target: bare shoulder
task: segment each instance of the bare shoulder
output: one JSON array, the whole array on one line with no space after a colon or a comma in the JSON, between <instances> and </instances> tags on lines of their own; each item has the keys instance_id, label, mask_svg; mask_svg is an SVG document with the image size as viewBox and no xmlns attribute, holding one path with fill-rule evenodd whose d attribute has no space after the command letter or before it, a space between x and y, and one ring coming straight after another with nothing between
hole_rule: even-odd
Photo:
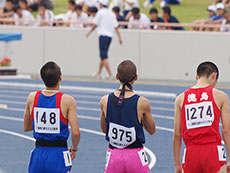
<instances>
[{"instance_id":1,"label":"bare shoulder","mask_svg":"<svg viewBox=\"0 0 230 173\"><path fill-rule=\"evenodd\" d=\"M182 93L178 96L177 97L175 101L175 106L179 106L182 107L184 99L184 93Z\"/></svg>"},{"instance_id":2,"label":"bare shoulder","mask_svg":"<svg viewBox=\"0 0 230 173\"><path fill-rule=\"evenodd\" d=\"M66 105L74 105L72 104L76 105L76 103L75 99L71 96L67 94L63 94L62 98L62 102Z\"/></svg>"},{"instance_id":3,"label":"bare shoulder","mask_svg":"<svg viewBox=\"0 0 230 173\"><path fill-rule=\"evenodd\" d=\"M105 96L101 97L100 102L101 107L102 106L107 105L108 99L108 95L103 95Z\"/></svg>"},{"instance_id":4,"label":"bare shoulder","mask_svg":"<svg viewBox=\"0 0 230 173\"><path fill-rule=\"evenodd\" d=\"M36 92L32 92L28 95L27 102L29 103L33 103L35 95L36 95Z\"/></svg>"},{"instance_id":5,"label":"bare shoulder","mask_svg":"<svg viewBox=\"0 0 230 173\"><path fill-rule=\"evenodd\" d=\"M148 99L143 96L140 96L139 101L138 99L138 104L141 106L145 108L151 105L150 104L150 103Z\"/></svg>"},{"instance_id":6,"label":"bare shoulder","mask_svg":"<svg viewBox=\"0 0 230 173\"><path fill-rule=\"evenodd\" d=\"M224 101L228 100L228 95L224 92L215 88L213 88L213 94L215 101L218 101L216 102L220 101Z\"/></svg>"}]
</instances>

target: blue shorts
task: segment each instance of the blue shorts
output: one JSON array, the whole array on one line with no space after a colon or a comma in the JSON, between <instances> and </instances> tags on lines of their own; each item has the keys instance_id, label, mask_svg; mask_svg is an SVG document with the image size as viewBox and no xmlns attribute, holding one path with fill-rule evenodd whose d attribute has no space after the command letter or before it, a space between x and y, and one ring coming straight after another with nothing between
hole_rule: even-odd
<instances>
[{"instance_id":1,"label":"blue shorts","mask_svg":"<svg viewBox=\"0 0 230 173\"><path fill-rule=\"evenodd\" d=\"M32 151L28 172L31 173L66 173L66 172L71 170L72 162L67 148L55 147L37 147Z\"/></svg>"},{"instance_id":2,"label":"blue shorts","mask_svg":"<svg viewBox=\"0 0 230 173\"><path fill-rule=\"evenodd\" d=\"M108 51L112 38L107 36L100 36L99 39L99 45L100 53L100 57L102 60L108 58Z\"/></svg>"}]
</instances>

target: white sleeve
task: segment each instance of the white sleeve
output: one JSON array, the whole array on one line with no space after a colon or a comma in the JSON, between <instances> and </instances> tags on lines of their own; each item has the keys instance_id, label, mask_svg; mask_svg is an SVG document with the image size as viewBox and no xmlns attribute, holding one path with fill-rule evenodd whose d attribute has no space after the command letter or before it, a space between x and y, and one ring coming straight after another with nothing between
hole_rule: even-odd
<instances>
[{"instance_id":1,"label":"white sleeve","mask_svg":"<svg viewBox=\"0 0 230 173\"><path fill-rule=\"evenodd\" d=\"M93 22L94 24L99 25L101 16L100 13L101 12L97 12L96 16L94 17Z\"/></svg>"},{"instance_id":2,"label":"white sleeve","mask_svg":"<svg viewBox=\"0 0 230 173\"><path fill-rule=\"evenodd\" d=\"M115 14L111 14L113 15L113 20L114 28L117 28L118 26L118 22L116 18Z\"/></svg>"},{"instance_id":3,"label":"white sleeve","mask_svg":"<svg viewBox=\"0 0 230 173\"><path fill-rule=\"evenodd\" d=\"M13 16L13 17L15 20L15 25L19 25L19 23L17 19L19 18L17 14L15 12Z\"/></svg>"}]
</instances>

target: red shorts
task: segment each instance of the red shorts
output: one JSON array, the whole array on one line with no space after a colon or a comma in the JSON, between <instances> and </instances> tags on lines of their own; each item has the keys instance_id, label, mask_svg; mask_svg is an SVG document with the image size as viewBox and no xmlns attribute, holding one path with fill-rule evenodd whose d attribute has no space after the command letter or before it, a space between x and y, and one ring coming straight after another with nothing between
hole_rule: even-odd
<instances>
[{"instance_id":1,"label":"red shorts","mask_svg":"<svg viewBox=\"0 0 230 173\"><path fill-rule=\"evenodd\" d=\"M144 148L138 148L134 149L108 149L106 159L106 164L104 173L149 173L149 169L147 157L145 152Z\"/></svg>"},{"instance_id":2,"label":"red shorts","mask_svg":"<svg viewBox=\"0 0 230 173\"><path fill-rule=\"evenodd\" d=\"M223 146L215 144L209 144L207 145L203 145L187 146L184 152L183 164L182 167L183 167L184 173L217 173L226 162L226 153Z\"/></svg>"}]
</instances>

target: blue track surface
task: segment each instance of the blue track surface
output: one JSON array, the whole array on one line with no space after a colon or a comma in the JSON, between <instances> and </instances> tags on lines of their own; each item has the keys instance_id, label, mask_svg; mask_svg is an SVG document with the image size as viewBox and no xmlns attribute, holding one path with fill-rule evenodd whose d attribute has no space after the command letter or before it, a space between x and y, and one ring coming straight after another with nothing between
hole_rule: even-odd
<instances>
[{"instance_id":1,"label":"blue track surface","mask_svg":"<svg viewBox=\"0 0 230 173\"><path fill-rule=\"evenodd\" d=\"M172 144L173 117L174 113L173 109L174 100L173 98L149 97L151 103L153 116L157 126L168 129L162 129L158 128L155 134L151 136L146 133L146 142L145 146L151 150L156 155L157 161L151 172L169 173L174 171L173 161ZM32 137L32 132L23 132L23 115L27 97L29 93L38 89L39 88L24 87L6 86L0 85L0 104L7 104L9 109L0 109L0 125L0 129L11 131ZM87 173L102 173L104 169L106 149L108 145L104 138L104 136L92 133L81 131L81 139L78 152L77 157L73 162L73 167L72 172ZM34 147L34 142L30 140L4 133L0 133L0 173L2 171L12 173L26 173L31 151ZM76 100L78 108L77 113L79 116L79 122L80 128L82 128L101 132L98 117L99 119L100 113L99 100L103 95L108 93L67 90L60 90L63 92L72 95ZM166 86L137 84L134 88L136 90L172 93L178 94L184 91L187 87ZM63 80L62 85L69 86L76 86L91 87L117 89L120 85L116 83L90 82L64 81ZM9 82L27 84L43 84L40 80L36 79L26 80L12 80L6 79L0 81L0 82ZM18 118L18 120L3 119L2 117L11 117ZM224 89L228 94L230 90ZM86 116L91 117L88 120Z\"/></svg>"}]
</instances>

